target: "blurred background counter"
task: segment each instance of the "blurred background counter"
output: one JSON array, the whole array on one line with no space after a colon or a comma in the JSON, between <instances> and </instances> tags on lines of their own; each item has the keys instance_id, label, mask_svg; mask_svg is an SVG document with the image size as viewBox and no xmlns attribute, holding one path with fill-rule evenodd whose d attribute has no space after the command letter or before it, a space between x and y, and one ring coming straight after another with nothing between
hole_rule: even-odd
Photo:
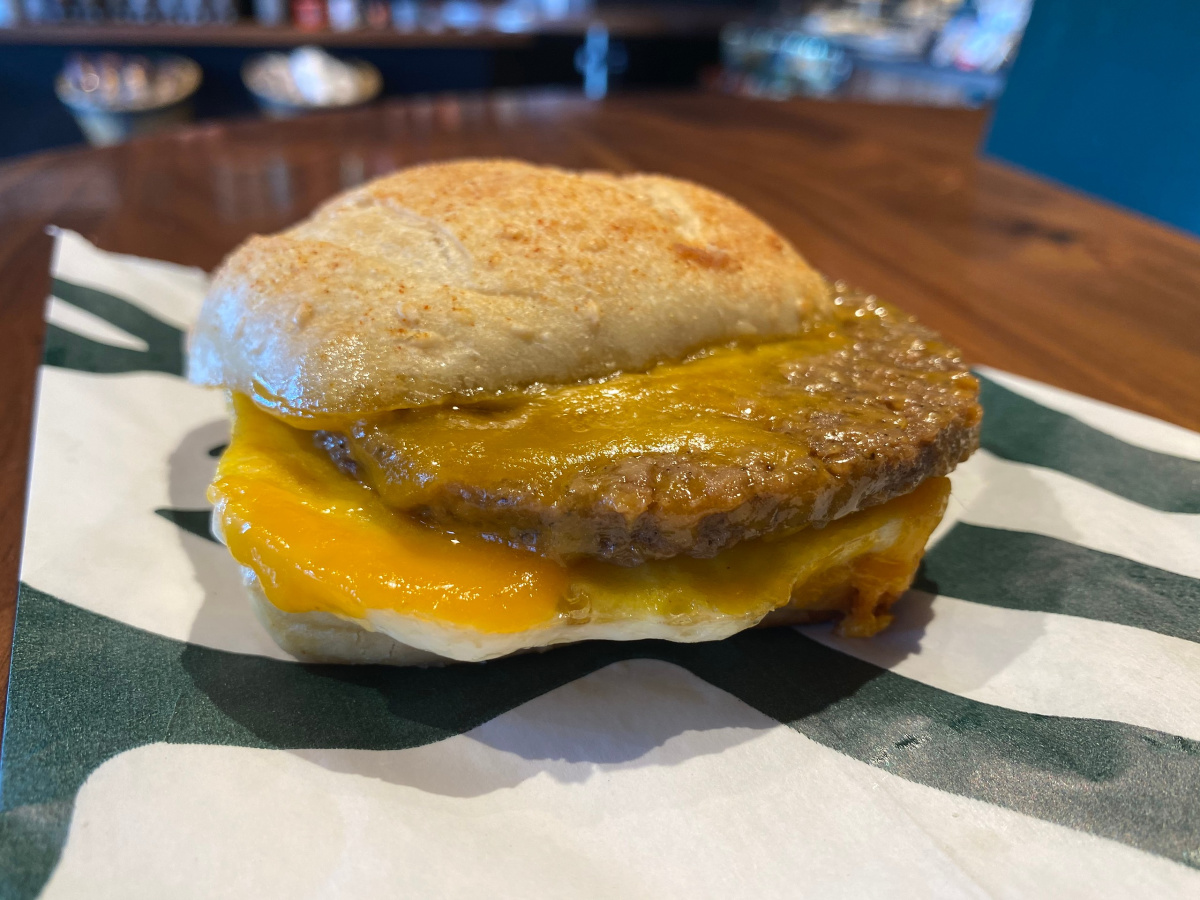
<instances>
[{"instance_id":1,"label":"blurred background counter","mask_svg":"<svg viewBox=\"0 0 1200 900\"><path fill-rule=\"evenodd\" d=\"M315 45L377 73L378 89L367 98L539 86L579 86L596 98L611 88L696 87L762 97L812 96L945 106L979 106L998 96L1033 0L834 0L772 4L718 0L610 5L589 0L507 0L499 4L455 0L0 0L0 158L81 142L85 137L102 142L122 138L131 119L147 129L184 120L279 112L248 89L246 73L268 53ZM201 76L190 94L152 117L143 108L149 101L129 93L170 62L166 54L194 61ZM94 108L102 102L96 85L121 82L122 107L116 120L106 122Z\"/></svg>"}]
</instances>

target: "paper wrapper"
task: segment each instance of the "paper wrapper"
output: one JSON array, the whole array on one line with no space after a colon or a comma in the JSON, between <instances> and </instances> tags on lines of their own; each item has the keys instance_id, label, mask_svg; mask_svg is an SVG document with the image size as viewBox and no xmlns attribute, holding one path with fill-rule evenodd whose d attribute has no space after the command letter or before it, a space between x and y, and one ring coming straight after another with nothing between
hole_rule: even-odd
<instances>
[{"instance_id":1,"label":"paper wrapper","mask_svg":"<svg viewBox=\"0 0 1200 900\"><path fill-rule=\"evenodd\" d=\"M184 381L182 333L196 313L207 283L203 272L105 253L64 231L55 254L4 749L0 835L0 895L64 897L865 897L1200 897L1200 435L1000 372L984 370L984 448L955 474L950 511L892 628L872 640L837 639L828 627L758 630L712 644L590 643L489 663L428 670L306 666L288 659L253 620L232 559L209 535L205 489L228 431L221 397Z\"/></svg>"}]
</instances>

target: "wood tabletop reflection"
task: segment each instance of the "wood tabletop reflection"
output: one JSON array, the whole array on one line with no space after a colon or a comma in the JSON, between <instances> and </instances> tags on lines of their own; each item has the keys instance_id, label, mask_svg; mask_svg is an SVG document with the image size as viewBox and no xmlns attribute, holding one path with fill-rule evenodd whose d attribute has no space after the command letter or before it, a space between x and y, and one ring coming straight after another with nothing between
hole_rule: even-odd
<instances>
[{"instance_id":1,"label":"wood tabletop reflection","mask_svg":"<svg viewBox=\"0 0 1200 900\"><path fill-rule=\"evenodd\" d=\"M915 314L961 347L969 358L1200 430L1200 241L977 156L984 112L802 101L755 101L705 94L630 95L595 103L565 92L415 99L282 122L254 120L204 125L116 147L39 155L0 166L0 397L5 425L0 431L0 699L6 682L25 490L33 391L42 338L42 306L47 293L51 224L78 231L101 248L211 268L245 236L287 227L333 193L402 166L452 157L510 156L575 168L660 172L695 180L726 193L766 218L824 273L872 291Z\"/></svg>"}]
</instances>

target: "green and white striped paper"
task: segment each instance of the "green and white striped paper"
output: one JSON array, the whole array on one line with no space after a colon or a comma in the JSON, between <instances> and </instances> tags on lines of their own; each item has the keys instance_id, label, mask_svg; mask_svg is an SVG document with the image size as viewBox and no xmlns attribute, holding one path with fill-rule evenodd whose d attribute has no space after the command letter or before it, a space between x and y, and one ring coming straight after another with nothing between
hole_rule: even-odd
<instances>
[{"instance_id":1,"label":"green and white striped paper","mask_svg":"<svg viewBox=\"0 0 1200 900\"><path fill-rule=\"evenodd\" d=\"M206 289L203 272L102 252L68 231L59 234L40 395L3 761L0 810L0 896L7 897L765 897L1200 897L1200 435L1000 372L984 370L984 448L955 475L951 510L892 629L869 642L838 639L825 627L755 631L715 644L586 644L490 663L427 670L305 666L286 658L252 619L233 563L208 534L205 489L227 435L222 398L184 382L181 337Z\"/></svg>"}]
</instances>

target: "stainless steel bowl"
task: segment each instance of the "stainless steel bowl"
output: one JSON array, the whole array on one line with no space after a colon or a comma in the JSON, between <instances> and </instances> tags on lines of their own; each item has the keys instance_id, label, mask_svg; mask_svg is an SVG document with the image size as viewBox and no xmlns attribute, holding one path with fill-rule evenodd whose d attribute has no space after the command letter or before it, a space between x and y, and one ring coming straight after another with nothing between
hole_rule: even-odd
<instances>
[{"instance_id":1,"label":"stainless steel bowl","mask_svg":"<svg viewBox=\"0 0 1200 900\"><path fill-rule=\"evenodd\" d=\"M289 57L277 52L250 58L242 67L243 82L263 112L274 118L287 118L318 110L354 107L367 103L376 98L382 90L382 77L376 66L361 60L338 60L348 68L355 87L351 94L320 102L307 98L290 75L290 70L285 62Z\"/></svg>"},{"instance_id":2,"label":"stainless steel bowl","mask_svg":"<svg viewBox=\"0 0 1200 900\"><path fill-rule=\"evenodd\" d=\"M188 122L193 117L189 100L202 83L202 73L199 65L187 57L172 55L150 57L107 53L98 55L74 54L56 80L56 95L70 111L89 142L97 147L119 143L131 137Z\"/></svg>"}]
</instances>

